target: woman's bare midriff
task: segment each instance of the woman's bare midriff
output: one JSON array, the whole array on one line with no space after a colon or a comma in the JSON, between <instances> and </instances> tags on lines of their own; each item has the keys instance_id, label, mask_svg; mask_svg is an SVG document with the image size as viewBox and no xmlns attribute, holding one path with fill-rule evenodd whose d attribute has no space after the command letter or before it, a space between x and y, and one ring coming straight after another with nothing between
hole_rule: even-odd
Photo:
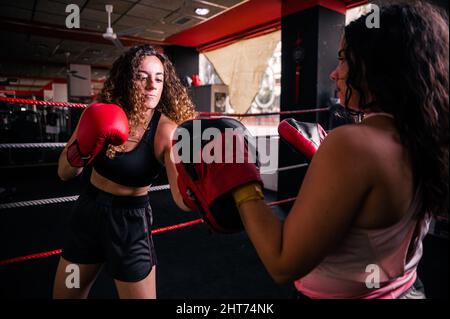
<instances>
[{"instance_id":1,"label":"woman's bare midriff","mask_svg":"<svg viewBox=\"0 0 450 319\"><path fill-rule=\"evenodd\" d=\"M95 171L95 169L92 169L92 173L91 175L90 182L97 188L103 191L114 195L121 196L142 196L147 194L149 190L149 186L141 187L131 187L118 184L102 176Z\"/></svg>"}]
</instances>

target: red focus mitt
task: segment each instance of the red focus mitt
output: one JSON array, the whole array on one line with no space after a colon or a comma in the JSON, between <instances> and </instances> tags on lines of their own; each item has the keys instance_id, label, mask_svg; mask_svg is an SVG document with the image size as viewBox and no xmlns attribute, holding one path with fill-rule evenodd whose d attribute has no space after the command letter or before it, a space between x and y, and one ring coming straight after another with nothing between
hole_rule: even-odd
<instances>
[{"instance_id":1,"label":"red focus mitt","mask_svg":"<svg viewBox=\"0 0 450 319\"><path fill-rule=\"evenodd\" d=\"M280 138L292 147L296 151L302 154L310 160L313 156L326 136L327 134L320 124L316 123L310 123L297 121L292 118L281 121L278 127L278 130Z\"/></svg>"},{"instance_id":2,"label":"red focus mitt","mask_svg":"<svg viewBox=\"0 0 450 319\"><path fill-rule=\"evenodd\" d=\"M263 188L257 161L256 142L242 123L230 118L220 118L218 119L196 119L187 121L180 125L175 132L173 143L173 153L178 174L177 184L186 206L200 213L201 217L212 230L222 233L233 233L242 231L243 227L233 193L237 188L250 183L255 183ZM246 199L244 195L243 199L238 198L237 203Z\"/></svg>"}]
</instances>

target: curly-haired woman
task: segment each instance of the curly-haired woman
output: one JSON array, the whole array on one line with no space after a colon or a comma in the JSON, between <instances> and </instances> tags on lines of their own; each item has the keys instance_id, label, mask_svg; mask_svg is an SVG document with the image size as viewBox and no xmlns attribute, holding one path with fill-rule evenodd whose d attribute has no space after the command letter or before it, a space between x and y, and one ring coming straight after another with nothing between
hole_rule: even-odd
<instances>
[{"instance_id":1,"label":"curly-haired woman","mask_svg":"<svg viewBox=\"0 0 450 319\"><path fill-rule=\"evenodd\" d=\"M165 167L174 200L183 210L188 210L181 199L176 182L177 174L173 163L170 159L171 139L173 131L179 123L194 116L194 108L171 63L166 56L151 46L145 45L131 48L115 61L98 99L98 103L89 106L83 113L76 129L59 159L58 174L63 181L79 175L88 162L92 167L89 184L77 200L68 223L63 250L56 274L53 294L55 298L86 298L91 287L102 267L113 277L120 298L156 298L156 257L151 235L152 214L148 198L149 185ZM67 266L75 264L79 270L79 285L65 285L68 279ZM88 145L99 145L98 141L102 141L96 151L90 152ZM101 135L96 140L94 135Z\"/></svg>"}]
</instances>

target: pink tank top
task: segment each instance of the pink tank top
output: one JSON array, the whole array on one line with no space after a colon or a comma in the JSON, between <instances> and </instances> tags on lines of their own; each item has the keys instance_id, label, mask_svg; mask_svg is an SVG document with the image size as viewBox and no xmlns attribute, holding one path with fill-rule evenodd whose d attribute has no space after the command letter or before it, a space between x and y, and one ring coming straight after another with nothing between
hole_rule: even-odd
<instances>
[{"instance_id":1,"label":"pink tank top","mask_svg":"<svg viewBox=\"0 0 450 319\"><path fill-rule=\"evenodd\" d=\"M415 216L419 197L419 191L417 191L409 210L399 222L387 228L371 230L356 228L350 230L339 247L325 258L321 263L306 276L294 282L298 291L311 298L325 299L334 298L344 299L351 298L358 298L371 299L375 298L386 299L396 298L410 288L417 276L417 267L422 255L422 241L428 231L431 216L427 215L419 221ZM374 274L379 275L377 281ZM378 282L378 287L373 286Z\"/></svg>"}]
</instances>

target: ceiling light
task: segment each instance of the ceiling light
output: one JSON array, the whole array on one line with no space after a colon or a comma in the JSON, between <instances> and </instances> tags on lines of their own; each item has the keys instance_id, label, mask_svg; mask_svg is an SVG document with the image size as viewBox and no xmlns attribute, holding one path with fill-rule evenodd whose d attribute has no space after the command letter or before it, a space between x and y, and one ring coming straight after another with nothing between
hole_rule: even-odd
<instances>
[{"instance_id":1,"label":"ceiling light","mask_svg":"<svg viewBox=\"0 0 450 319\"><path fill-rule=\"evenodd\" d=\"M195 11L196 14L201 16L205 16L205 15L209 14L210 10L207 8L196 8Z\"/></svg>"}]
</instances>

